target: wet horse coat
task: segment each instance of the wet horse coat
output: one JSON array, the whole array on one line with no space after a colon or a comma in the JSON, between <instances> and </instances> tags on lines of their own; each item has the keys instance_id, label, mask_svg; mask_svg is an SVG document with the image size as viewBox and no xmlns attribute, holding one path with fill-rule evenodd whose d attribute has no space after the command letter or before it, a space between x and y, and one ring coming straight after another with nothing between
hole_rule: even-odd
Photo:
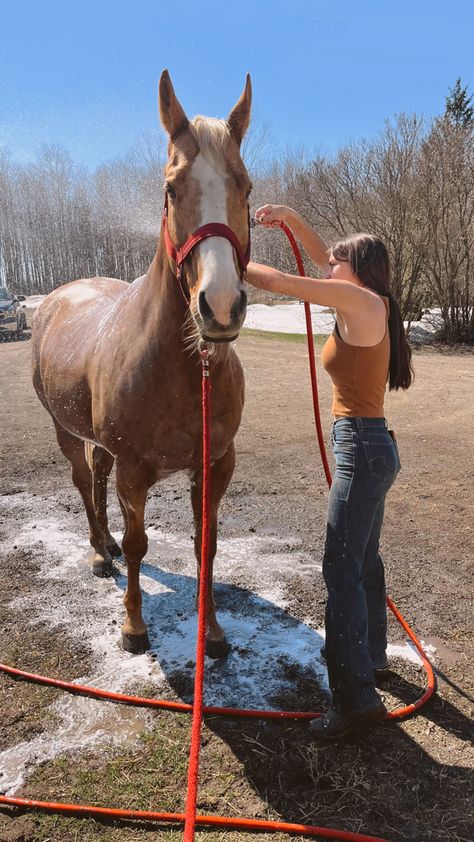
<instances>
[{"instance_id":1,"label":"wet horse coat","mask_svg":"<svg viewBox=\"0 0 474 842\"><path fill-rule=\"evenodd\" d=\"M125 597L126 619L121 633L125 650L142 653L150 645L141 612L140 563L147 550L144 516L147 491L153 484L169 474L182 470L189 472L195 525L195 552L199 564L201 539L202 445L200 370L197 343L201 337L216 343L210 361L213 395L211 443L211 508L210 573L216 549L217 515L219 503L233 473L235 457L233 440L240 423L244 398L244 380L241 365L229 342L239 331L247 309L241 274L231 243L220 237L207 238L192 251L183 265L183 282L189 292L189 305L177 280L174 265L167 254L162 230L157 250L147 274L130 284L109 277L80 280L60 287L47 297L35 315L33 330L33 382L39 398L54 420L59 446L72 465L72 479L83 498L95 554L93 569L97 575L111 575L111 557L121 552L108 530L106 501L108 477L115 460L117 492L125 522L122 550L129 570ZM250 82L226 122L199 117L189 122L174 93L166 70L160 80L160 118L170 137L165 189L168 195L168 231L177 247L198 227L214 221L231 227L245 251L248 244L248 197L251 185L238 149L250 119ZM214 657L227 653L226 636L216 620L211 574L207 624L207 652Z\"/></svg>"}]
</instances>

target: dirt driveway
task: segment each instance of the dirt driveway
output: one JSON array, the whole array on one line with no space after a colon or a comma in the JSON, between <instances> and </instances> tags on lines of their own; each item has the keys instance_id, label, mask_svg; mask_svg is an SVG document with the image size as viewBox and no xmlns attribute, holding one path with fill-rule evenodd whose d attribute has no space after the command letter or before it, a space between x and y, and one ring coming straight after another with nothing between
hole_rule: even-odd
<instances>
[{"instance_id":1,"label":"dirt driveway","mask_svg":"<svg viewBox=\"0 0 474 842\"><path fill-rule=\"evenodd\" d=\"M426 350L415 353L416 381L409 393L389 395L385 412L399 440L402 470L389 497L382 545L390 595L423 641L430 645L439 678L439 695L417 716L329 748L310 744L304 725L206 721L199 811L221 814L276 818L380 835L395 840L471 841L474 837L472 719L472 564L474 557L474 356L467 354L444 354ZM315 442L305 343L245 334L236 347L246 370L247 396L244 418L237 440L238 463L233 482L220 511L224 553L242 553L229 572L219 567L218 601L230 618L237 608L249 623L258 608L253 592L266 601L267 629L282 619L282 647L291 630L310 629L317 647L317 632L323 624L324 588L318 568L322 555L327 490ZM100 657L73 611L80 589L95 588L84 575L76 581L75 541L86 540L85 518L53 434L51 422L34 395L29 376L29 341L0 343L1 446L0 451L1 560L0 603L1 661L67 679L93 674ZM189 722L167 714L166 734L152 720L126 721L127 739L103 750L93 737L82 751L47 753L58 719L57 693L0 677L0 752L36 740L38 758L18 792L28 796L157 809L182 810ZM175 836L179 831L107 826L92 822L4 811L0 816L0 840L133 840ZM146 526L189 540L192 530L186 479L177 477L151 492ZM313 672L291 662L291 651L278 666L286 681L274 702L292 708L319 709L325 695ZM414 698L425 678L416 663L394 658L394 680L383 690L390 705ZM191 671L177 668L171 656L164 680L170 696L189 698ZM192 578L178 550L171 548L169 567L191 594ZM64 568L44 525L55 522L70 550ZM330 427L330 384L322 373L320 387L323 426L327 440ZM157 692L152 669L145 662L140 688ZM245 555L265 546L260 569L247 568ZM253 654L247 660L245 683L260 670ZM403 642L397 624L389 623L393 645ZM237 690L243 679L229 674L223 683ZM115 642L118 621L109 619L108 633ZM51 581L44 573L47 562L58 568ZM120 529L118 509L112 505L113 528ZM93 609L83 624L94 623ZM160 593L173 585L162 580ZM245 661L245 646L241 644L240 663ZM273 597L278 581L279 604Z\"/></svg>"}]
</instances>

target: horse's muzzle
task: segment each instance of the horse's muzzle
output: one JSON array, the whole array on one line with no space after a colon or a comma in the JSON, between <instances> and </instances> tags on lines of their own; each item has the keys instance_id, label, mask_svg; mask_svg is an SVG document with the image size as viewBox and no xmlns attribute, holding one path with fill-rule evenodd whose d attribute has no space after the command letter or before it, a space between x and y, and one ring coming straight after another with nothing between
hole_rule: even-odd
<instances>
[{"instance_id":1,"label":"horse's muzzle","mask_svg":"<svg viewBox=\"0 0 474 842\"><path fill-rule=\"evenodd\" d=\"M217 320L206 298L205 291L200 292L198 298L198 305L195 317L200 332L203 339L210 342L230 342L236 339L240 331L246 314L247 302L247 293L242 289L230 309L230 320L225 326Z\"/></svg>"}]
</instances>

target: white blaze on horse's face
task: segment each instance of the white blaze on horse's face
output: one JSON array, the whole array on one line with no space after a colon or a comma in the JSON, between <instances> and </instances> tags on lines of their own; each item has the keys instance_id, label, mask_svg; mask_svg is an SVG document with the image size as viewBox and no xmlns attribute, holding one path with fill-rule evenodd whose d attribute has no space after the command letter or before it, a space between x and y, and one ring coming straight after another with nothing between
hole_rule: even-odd
<instances>
[{"instance_id":1,"label":"white blaze on horse's face","mask_svg":"<svg viewBox=\"0 0 474 842\"><path fill-rule=\"evenodd\" d=\"M199 316L204 326L204 335L211 339L224 341L236 337L241 327L246 313L246 299L238 263L232 245L227 239L220 237L211 237L201 242L197 248L199 257L199 292L196 303ZM213 221L229 226L227 211L227 176L221 169L216 167L200 152L192 164L192 176L199 184L201 195L198 228Z\"/></svg>"},{"instance_id":2,"label":"white blaze on horse's face","mask_svg":"<svg viewBox=\"0 0 474 842\"><path fill-rule=\"evenodd\" d=\"M248 73L244 91L225 121L197 116L189 121L175 93L167 70L161 74L159 89L160 119L170 139L168 164L165 170L170 200L168 219L169 230L175 243L185 243L190 235L205 224L219 223L231 228L245 253L248 234L248 197L251 185L240 155L241 144L249 125L251 104L251 82ZM196 244L184 268L185 276L189 288L191 311L202 338L216 342L230 341L238 335L246 313L246 295L244 291L237 257L231 242L224 237L212 236ZM187 181L189 165L192 177Z\"/></svg>"}]
</instances>

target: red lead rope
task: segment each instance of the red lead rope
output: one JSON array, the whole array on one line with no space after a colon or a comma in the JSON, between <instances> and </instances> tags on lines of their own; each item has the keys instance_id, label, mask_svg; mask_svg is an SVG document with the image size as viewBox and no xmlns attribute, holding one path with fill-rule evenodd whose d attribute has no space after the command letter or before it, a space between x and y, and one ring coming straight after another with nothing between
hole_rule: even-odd
<instances>
[{"instance_id":1,"label":"red lead rope","mask_svg":"<svg viewBox=\"0 0 474 842\"><path fill-rule=\"evenodd\" d=\"M202 407L203 429L203 468L202 491L202 527L199 602L196 654L196 666L191 741L188 775L188 785L184 834L184 842L193 842L195 833L199 764L203 710L204 669L207 604L209 577L210 485L211 481L210 462L210 384L208 351L204 349L201 353L202 371Z\"/></svg>"}]
</instances>

